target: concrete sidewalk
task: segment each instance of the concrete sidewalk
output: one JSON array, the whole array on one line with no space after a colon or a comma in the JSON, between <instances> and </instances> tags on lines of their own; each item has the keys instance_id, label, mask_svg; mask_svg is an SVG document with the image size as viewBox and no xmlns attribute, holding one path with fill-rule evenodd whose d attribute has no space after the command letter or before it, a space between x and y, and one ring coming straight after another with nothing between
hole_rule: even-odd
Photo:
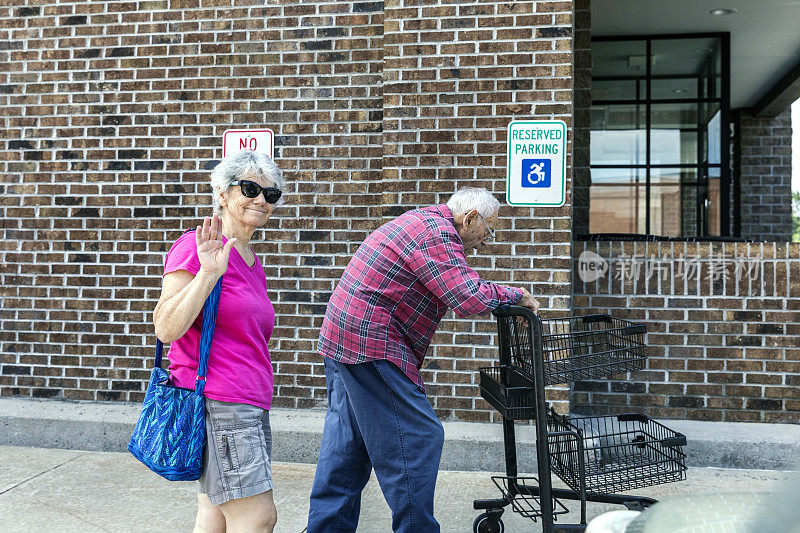
<instances>
[{"instance_id":1,"label":"concrete sidewalk","mask_svg":"<svg viewBox=\"0 0 800 533\"><path fill-rule=\"evenodd\" d=\"M191 482L168 482L153 474L124 451L141 407L137 404L75 402L5 398L0 399L0 526L1 532L191 531L196 510L196 484ZM800 426L790 425L666 421L667 426L687 435L688 481L646 488L631 493L660 499L671 494L688 494L699 497L722 492L780 490L780 481L787 477L800 451ZM478 513L471 508L473 499L500 497L489 473L505 469L501 424L444 422L446 439L436 494L436 513L444 532L469 532ZM321 411L275 410L270 413L274 437L274 460L275 498L279 514L278 532L300 533L304 528L324 417ZM365 489L359 532L391 532L391 515L374 478ZM535 472L534 427L521 425L516 433L520 472ZM540 531L540 525L507 510L503 518L508 532ZM560 522L573 524L580 519L575 502L565 502L571 513ZM618 507L589 503L589 518Z\"/></svg>"},{"instance_id":2,"label":"concrete sidewalk","mask_svg":"<svg viewBox=\"0 0 800 533\"><path fill-rule=\"evenodd\" d=\"M192 530L196 508L196 486L194 482L169 482L158 477L126 453L0 446L0 530L4 533L57 532L61 533L122 532L188 532ZM472 531L472 523L478 513L471 508L474 498L497 498L499 493L491 481L489 473L441 471L438 479L435 504L436 514L445 533L463 533ZM788 472L757 470L725 470L709 468L689 468L687 481L632 491L659 499L671 494L692 494L700 496L728 491L762 491L778 488ZM274 494L279 516L276 533L299 533L304 529L315 465L311 464L277 462L273 464L275 488ZM376 483L372 478L364 493L359 533L382 533L391 531L391 516ZM507 510L503 517L507 532L541 531L540 525ZM590 518L606 510L622 508L590 503L588 507ZM572 523L580 520L576 505L569 503L570 513L559 522Z\"/></svg>"},{"instance_id":3,"label":"concrete sidewalk","mask_svg":"<svg viewBox=\"0 0 800 533\"><path fill-rule=\"evenodd\" d=\"M93 451L124 452L140 410L140 404L77 402L7 398L0 398L0 445L45 447ZM706 422L666 420L665 425L687 436L686 450L688 466L790 470L800 455L800 425ZM477 471L504 471L504 454L501 423L444 422L446 440L441 465L442 470ZM316 463L324 418L324 411L273 409L271 413L275 461L284 462ZM517 448L521 471L535 471L535 436L533 426L521 425L517 427Z\"/></svg>"}]
</instances>

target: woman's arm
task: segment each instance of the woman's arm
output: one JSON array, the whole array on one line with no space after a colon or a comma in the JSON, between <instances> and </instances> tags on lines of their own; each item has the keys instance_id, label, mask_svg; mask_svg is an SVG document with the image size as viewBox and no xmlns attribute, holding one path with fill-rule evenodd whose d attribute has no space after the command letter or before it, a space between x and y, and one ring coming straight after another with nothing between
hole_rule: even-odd
<instances>
[{"instance_id":1,"label":"woman's arm","mask_svg":"<svg viewBox=\"0 0 800 533\"><path fill-rule=\"evenodd\" d=\"M199 271L196 276L185 270L178 270L163 276L161 295L154 311L154 318L155 332L158 339L165 343L170 343L183 336L200 313L207 298L219 278Z\"/></svg>"},{"instance_id":2,"label":"woman's arm","mask_svg":"<svg viewBox=\"0 0 800 533\"><path fill-rule=\"evenodd\" d=\"M162 282L162 291L153 316L156 335L162 342L170 343L183 336L200 313L206 300L220 277L227 270L229 255L237 239L230 239L224 244L222 240L221 221L216 214L211 219L205 218L202 229L199 225L195 233L198 257L201 267L196 276L185 270L177 270L165 275Z\"/></svg>"}]
</instances>

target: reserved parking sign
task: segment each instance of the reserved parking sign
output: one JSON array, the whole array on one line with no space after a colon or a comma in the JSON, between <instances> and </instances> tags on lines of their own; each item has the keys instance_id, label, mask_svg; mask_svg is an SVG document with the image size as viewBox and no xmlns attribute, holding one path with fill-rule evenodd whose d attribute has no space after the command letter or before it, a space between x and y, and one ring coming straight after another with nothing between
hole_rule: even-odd
<instances>
[{"instance_id":1,"label":"reserved parking sign","mask_svg":"<svg viewBox=\"0 0 800 533\"><path fill-rule=\"evenodd\" d=\"M564 206L566 183L565 177L566 163L566 124L558 119L550 121L513 121L508 125L507 150L507 201L510 205L523 206Z\"/></svg>"}]
</instances>

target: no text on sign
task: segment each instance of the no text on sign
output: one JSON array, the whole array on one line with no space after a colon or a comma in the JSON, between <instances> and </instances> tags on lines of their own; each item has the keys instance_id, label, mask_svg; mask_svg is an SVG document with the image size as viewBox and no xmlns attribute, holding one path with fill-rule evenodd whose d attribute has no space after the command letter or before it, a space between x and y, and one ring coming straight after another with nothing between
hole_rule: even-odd
<instances>
[{"instance_id":1,"label":"no text on sign","mask_svg":"<svg viewBox=\"0 0 800 533\"><path fill-rule=\"evenodd\" d=\"M225 131L223 135L223 157L241 150L249 150L264 154L274 160L274 134L272 130L268 129L231 129Z\"/></svg>"},{"instance_id":2,"label":"no text on sign","mask_svg":"<svg viewBox=\"0 0 800 533\"><path fill-rule=\"evenodd\" d=\"M507 148L507 201L510 205L523 206L564 206L566 183L565 177L566 163L566 124L558 119L549 121L513 121L508 125Z\"/></svg>"}]
</instances>

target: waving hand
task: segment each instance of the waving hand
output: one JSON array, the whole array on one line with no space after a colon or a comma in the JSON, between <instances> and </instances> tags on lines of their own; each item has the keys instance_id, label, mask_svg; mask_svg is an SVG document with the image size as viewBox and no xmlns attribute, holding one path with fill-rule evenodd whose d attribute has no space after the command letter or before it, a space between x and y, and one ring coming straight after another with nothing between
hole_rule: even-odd
<instances>
[{"instance_id":1,"label":"waving hand","mask_svg":"<svg viewBox=\"0 0 800 533\"><path fill-rule=\"evenodd\" d=\"M221 228L222 224L218 215L214 214L212 218L205 217L202 227L198 226L196 232L196 241L198 258L201 264L201 272L218 277L223 275L227 269L230 253L237 239L233 237L223 244Z\"/></svg>"}]
</instances>

